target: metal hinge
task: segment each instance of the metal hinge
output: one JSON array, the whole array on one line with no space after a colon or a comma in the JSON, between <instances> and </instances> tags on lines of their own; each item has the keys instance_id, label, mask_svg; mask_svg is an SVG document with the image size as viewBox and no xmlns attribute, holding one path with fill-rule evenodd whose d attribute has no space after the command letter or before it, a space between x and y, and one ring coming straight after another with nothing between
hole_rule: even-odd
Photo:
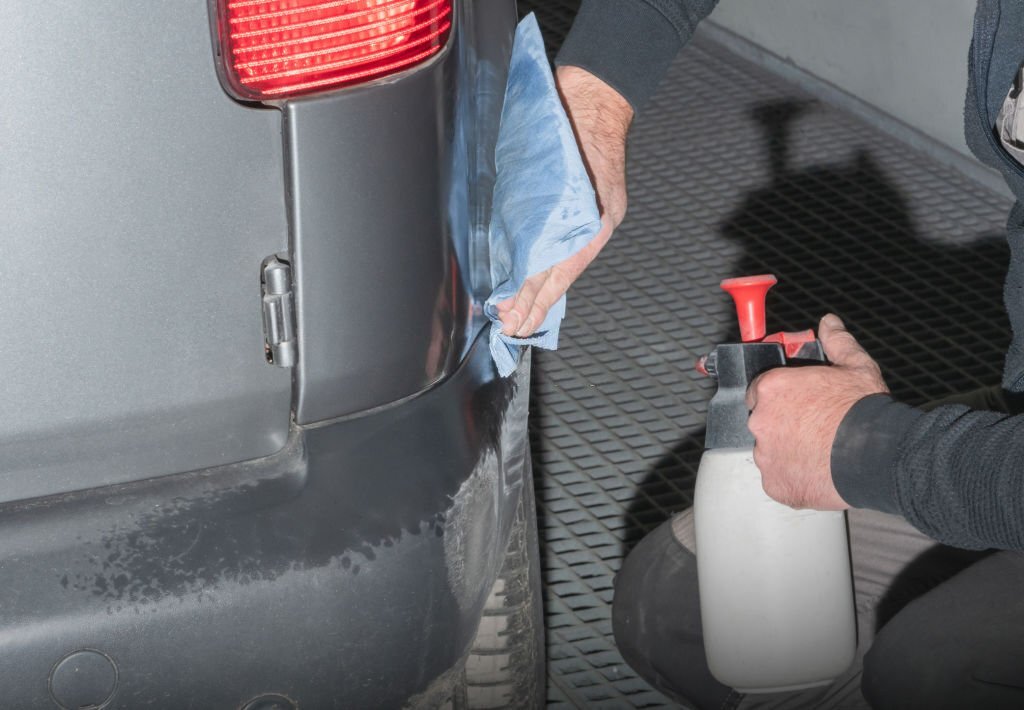
<instances>
[{"instance_id":1,"label":"metal hinge","mask_svg":"<svg viewBox=\"0 0 1024 710\"><path fill-rule=\"evenodd\" d=\"M268 363L281 367L291 367L296 363L297 347L290 264L276 256L272 256L263 263L261 274L262 294L262 304L266 359Z\"/></svg>"}]
</instances>

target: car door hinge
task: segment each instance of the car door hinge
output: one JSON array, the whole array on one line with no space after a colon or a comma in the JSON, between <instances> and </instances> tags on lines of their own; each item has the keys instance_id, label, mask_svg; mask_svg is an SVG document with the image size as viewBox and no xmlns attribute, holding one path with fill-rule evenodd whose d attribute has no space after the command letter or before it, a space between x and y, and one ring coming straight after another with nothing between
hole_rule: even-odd
<instances>
[{"instance_id":1,"label":"car door hinge","mask_svg":"<svg viewBox=\"0 0 1024 710\"><path fill-rule=\"evenodd\" d=\"M265 344L265 355L268 363L281 367L292 367L295 363L297 355L297 345L290 264L277 256L273 256L263 262L261 274L262 294L262 309Z\"/></svg>"}]
</instances>

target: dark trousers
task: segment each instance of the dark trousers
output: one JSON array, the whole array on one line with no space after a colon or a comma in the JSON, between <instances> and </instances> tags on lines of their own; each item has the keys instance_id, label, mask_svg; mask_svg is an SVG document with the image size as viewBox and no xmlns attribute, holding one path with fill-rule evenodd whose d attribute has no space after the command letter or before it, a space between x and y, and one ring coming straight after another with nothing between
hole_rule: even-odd
<instances>
[{"instance_id":1,"label":"dark trousers","mask_svg":"<svg viewBox=\"0 0 1024 710\"><path fill-rule=\"evenodd\" d=\"M687 511L650 533L629 555L616 579L612 618L616 641L627 663L656 688L687 707L704 709L735 708L861 708L989 710L1024 709L1024 555L1015 552L981 553L953 549L930 540L897 517L870 511L849 512L858 619L858 656L853 666L829 687L791 693L742 695L714 680L707 667L703 650L691 514Z\"/></svg>"}]
</instances>

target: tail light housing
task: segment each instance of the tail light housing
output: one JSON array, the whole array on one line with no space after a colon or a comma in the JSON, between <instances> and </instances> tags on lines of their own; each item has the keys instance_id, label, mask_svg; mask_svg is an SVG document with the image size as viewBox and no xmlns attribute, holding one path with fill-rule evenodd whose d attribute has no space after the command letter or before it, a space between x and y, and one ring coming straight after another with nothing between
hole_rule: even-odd
<instances>
[{"instance_id":1,"label":"tail light housing","mask_svg":"<svg viewBox=\"0 0 1024 710\"><path fill-rule=\"evenodd\" d=\"M258 101L278 100L370 81L406 70L439 53L447 42L452 26L453 0L217 0L216 20L222 65L221 72L231 92L239 98Z\"/></svg>"}]
</instances>

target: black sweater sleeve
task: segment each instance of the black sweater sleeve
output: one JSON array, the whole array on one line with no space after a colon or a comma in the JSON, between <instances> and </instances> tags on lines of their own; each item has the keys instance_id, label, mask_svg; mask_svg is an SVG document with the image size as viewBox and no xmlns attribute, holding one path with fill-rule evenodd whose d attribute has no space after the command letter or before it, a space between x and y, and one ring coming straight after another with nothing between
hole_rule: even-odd
<instances>
[{"instance_id":1,"label":"black sweater sleeve","mask_svg":"<svg viewBox=\"0 0 1024 710\"><path fill-rule=\"evenodd\" d=\"M651 96L679 49L691 38L698 23L711 12L718 0L583 0L571 30L565 40L555 61L556 65L570 65L584 68L610 85L623 95L636 111L640 110Z\"/></svg>"},{"instance_id":2,"label":"black sweater sleeve","mask_svg":"<svg viewBox=\"0 0 1024 710\"><path fill-rule=\"evenodd\" d=\"M962 548L980 549L993 548L1024 550L1024 416L971 410L961 405L944 405L926 413L893 401L888 395L873 395L860 400L843 419L832 447L832 476L839 494L853 507L866 507L900 514L921 531L935 539Z\"/></svg>"}]
</instances>

